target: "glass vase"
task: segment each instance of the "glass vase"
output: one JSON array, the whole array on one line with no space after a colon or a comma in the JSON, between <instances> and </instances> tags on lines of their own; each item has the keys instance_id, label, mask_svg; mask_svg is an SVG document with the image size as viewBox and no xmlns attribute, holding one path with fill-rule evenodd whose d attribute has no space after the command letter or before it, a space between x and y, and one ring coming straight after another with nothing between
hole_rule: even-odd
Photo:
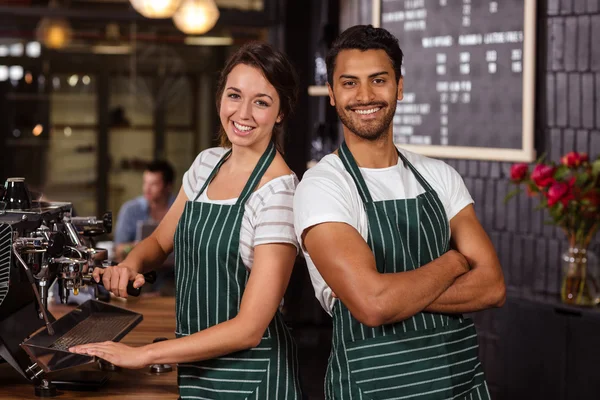
<instances>
[{"instance_id":1,"label":"glass vase","mask_svg":"<svg viewBox=\"0 0 600 400\"><path fill-rule=\"evenodd\" d=\"M562 256L562 276L561 299L565 304L583 306L594 306L600 303L600 295L598 275L598 268L597 257L585 247L570 247Z\"/></svg>"}]
</instances>

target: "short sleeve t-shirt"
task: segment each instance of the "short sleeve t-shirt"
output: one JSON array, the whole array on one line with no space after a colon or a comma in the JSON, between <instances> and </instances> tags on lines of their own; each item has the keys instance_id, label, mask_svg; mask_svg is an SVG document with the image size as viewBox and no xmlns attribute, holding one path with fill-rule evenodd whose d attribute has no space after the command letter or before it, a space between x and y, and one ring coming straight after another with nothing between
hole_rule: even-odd
<instances>
[{"instance_id":1,"label":"short sleeve t-shirt","mask_svg":"<svg viewBox=\"0 0 600 400\"><path fill-rule=\"evenodd\" d=\"M326 156L316 165L307 171L297 188L294 200L294 222L297 237L305 256L316 297L327 312L331 313L335 300L331 294L331 290L322 277L301 242L302 234L308 227L327 222L342 222L354 227L367 242L368 238L368 219L357 188L351 176L346 170L340 158L335 153ZM426 157L403 149L398 149L419 172L437 193L444 207L449 221L465 207L473 202L461 176L450 166L442 161ZM399 157L397 165L379 169L359 168L374 201L414 198L425 191L412 172Z\"/></svg>"},{"instance_id":2,"label":"short sleeve t-shirt","mask_svg":"<svg viewBox=\"0 0 600 400\"><path fill-rule=\"evenodd\" d=\"M290 174L273 179L252 193L245 204L245 210L240 233L240 253L244 264L248 269L252 269L254 250L255 246L272 243L289 243L299 248L293 226L293 198L298 181L296 174ZM205 150L199 154L183 178L183 188L189 200L193 201L215 166L229 149L219 147ZM196 201L219 204L235 204L237 198L222 200L209 200L206 189Z\"/></svg>"}]
</instances>

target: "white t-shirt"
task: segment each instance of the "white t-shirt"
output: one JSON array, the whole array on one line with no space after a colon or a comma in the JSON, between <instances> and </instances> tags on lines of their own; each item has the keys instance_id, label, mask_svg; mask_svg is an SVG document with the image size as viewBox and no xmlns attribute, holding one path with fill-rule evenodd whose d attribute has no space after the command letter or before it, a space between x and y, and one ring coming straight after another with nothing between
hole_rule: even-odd
<instances>
[{"instance_id":1,"label":"white t-shirt","mask_svg":"<svg viewBox=\"0 0 600 400\"><path fill-rule=\"evenodd\" d=\"M242 221L240 237L240 253L244 264L248 269L252 269L254 248L259 245L273 243L289 243L299 248L293 226L293 198L298 179L294 173L276 178L268 182L250 195L246 202L244 216ZM198 155L189 170L183 175L183 188L189 200L193 201L216 165L228 149L219 147L205 150ZM222 200L209 200L206 189L196 201L210 203L234 205L238 198Z\"/></svg>"},{"instance_id":2,"label":"white t-shirt","mask_svg":"<svg viewBox=\"0 0 600 400\"><path fill-rule=\"evenodd\" d=\"M331 290L319 273L301 241L302 234L308 227L327 222L343 222L355 228L367 242L368 238L368 218L357 188L351 176L346 170L338 155L331 154L326 156L316 165L306 172L296 190L294 201L294 218L296 234L306 259L316 297L327 312L331 313L335 300L331 295ZM465 207L473 202L461 176L450 166L442 161L426 157L403 149L399 149L406 158L421 174L439 196L449 220ZM382 169L360 168L363 177L374 201L414 198L425 191L409 168L407 168L399 157L397 165Z\"/></svg>"}]
</instances>

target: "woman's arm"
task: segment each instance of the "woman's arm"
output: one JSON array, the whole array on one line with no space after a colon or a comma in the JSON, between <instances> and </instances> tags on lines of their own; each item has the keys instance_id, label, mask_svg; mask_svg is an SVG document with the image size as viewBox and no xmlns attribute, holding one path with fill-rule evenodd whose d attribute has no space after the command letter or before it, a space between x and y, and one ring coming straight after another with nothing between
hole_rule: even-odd
<instances>
[{"instance_id":1,"label":"woman's arm","mask_svg":"<svg viewBox=\"0 0 600 400\"><path fill-rule=\"evenodd\" d=\"M167 257L173 249L174 234L188 198L182 186L175 201L167 213L153 233L134 247L125 260L114 267L103 268L95 268L93 272L94 279L97 283L101 278L106 289L111 291L118 297L127 297L127 285L129 281L134 281L134 288L141 287L145 282L142 273L158 268L163 264Z\"/></svg>"},{"instance_id":2,"label":"woman's arm","mask_svg":"<svg viewBox=\"0 0 600 400\"><path fill-rule=\"evenodd\" d=\"M119 343L107 342L77 346L69 350L77 353L95 355L119 366L131 368L140 368L146 365L156 363L179 363L206 360L257 346L279 306L289 281L296 255L296 248L290 244L266 244L255 247L253 267L242 300L239 314L232 319L186 337L151 344L136 348L132 348Z\"/></svg>"}]
</instances>

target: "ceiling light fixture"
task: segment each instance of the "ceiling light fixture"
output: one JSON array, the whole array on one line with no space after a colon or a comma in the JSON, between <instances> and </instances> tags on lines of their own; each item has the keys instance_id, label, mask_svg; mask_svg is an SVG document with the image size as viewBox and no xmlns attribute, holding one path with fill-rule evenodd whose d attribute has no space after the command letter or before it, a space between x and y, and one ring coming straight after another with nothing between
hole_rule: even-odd
<instances>
[{"instance_id":1,"label":"ceiling light fixture","mask_svg":"<svg viewBox=\"0 0 600 400\"><path fill-rule=\"evenodd\" d=\"M214 0L184 0L181 6L173 16L173 20L177 28L186 34L199 35L207 32L215 26L220 14Z\"/></svg>"},{"instance_id":2,"label":"ceiling light fixture","mask_svg":"<svg viewBox=\"0 0 600 400\"><path fill-rule=\"evenodd\" d=\"M41 19L36 29L37 39L44 44L47 48L58 49L65 47L72 39L73 33L70 25L66 19L56 18L46 18Z\"/></svg>"},{"instance_id":3,"label":"ceiling light fixture","mask_svg":"<svg viewBox=\"0 0 600 400\"><path fill-rule=\"evenodd\" d=\"M131 4L136 11L147 18L167 18L172 17L180 5L182 0L130 0Z\"/></svg>"}]
</instances>

